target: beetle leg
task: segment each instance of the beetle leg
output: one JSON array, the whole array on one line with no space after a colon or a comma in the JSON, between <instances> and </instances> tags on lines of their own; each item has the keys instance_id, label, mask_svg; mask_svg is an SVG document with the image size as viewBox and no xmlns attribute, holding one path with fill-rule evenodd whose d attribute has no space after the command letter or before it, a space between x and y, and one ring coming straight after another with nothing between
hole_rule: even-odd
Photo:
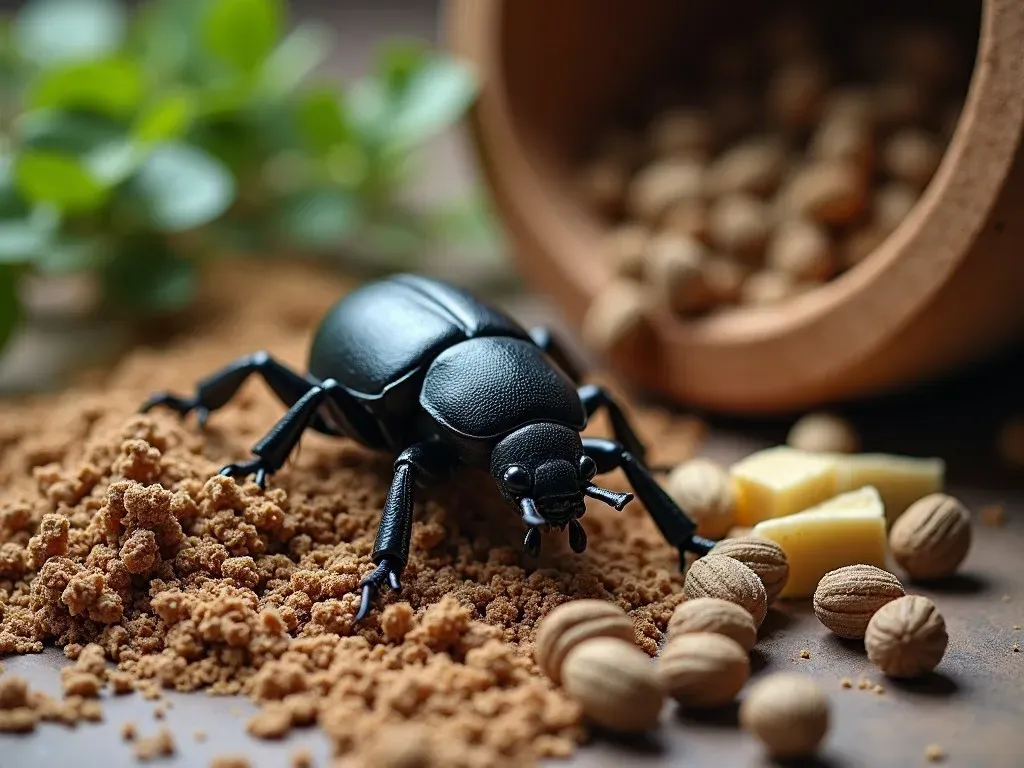
<instances>
[{"instance_id":1,"label":"beetle leg","mask_svg":"<svg viewBox=\"0 0 1024 768\"><path fill-rule=\"evenodd\" d=\"M609 416L614 434L616 440L624 446L633 456L642 461L647 451L630 425L623 411L616 401L604 388L594 385L584 385L578 389L578 393L588 418L592 416L599 408L604 407Z\"/></svg>"},{"instance_id":2,"label":"beetle leg","mask_svg":"<svg viewBox=\"0 0 1024 768\"><path fill-rule=\"evenodd\" d=\"M702 555L707 554L715 543L696 534L696 525L662 488L645 465L620 442L598 438L583 438L584 452L594 460L600 474L619 468L623 470L638 497L668 543L679 549L681 568L685 563L684 553L688 551Z\"/></svg>"},{"instance_id":3,"label":"beetle leg","mask_svg":"<svg viewBox=\"0 0 1024 768\"><path fill-rule=\"evenodd\" d=\"M536 345L544 352L576 383L580 383L581 377L579 368L563 342L546 327L535 327L528 332Z\"/></svg>"},{"instance_id":4,"label":"beetle leg","mask_svg":"<svg viewBox=\"0 0 1024 768\"><path fill-rule=\"evenodd\" d=\"M401 589L400 576L408 562L413 520L414 490L416 480L425 477L437 477L453 466L453 461L448 452L436 441L425 441L414 445L402 452L395 461L395 470L380 521L371 560L378 566L360 585L362 589L362 599L355 621L361 621L368 613L377 594L386 581L396 591Z\"/></svg>"},{"instance_id":5,"label":"beetle leg","mask_svg":"<svg viewBox=\"0 0 1024 768\"><path fill-rule=\"evenodd\" d=\"M205 423L210 413L226 405L251 375L258 374L285 405L290 407L318 383L313 377L299 374L273 358L266 351L260 351L236 360L199 382L194 396L184 397L165 392L154 393L142 406L141 411L145 412L157 406L169 407L184 416L195 410L201 426ZM334 432L318 417L313 425L317 430L330 434Z\"/></svg>"},{"instance_id":6,"label":"beetle leg","mask_svg":"<svg viewBox=\"0 0 1024 768\"><path fill-rule=\"evenodd\" d=\"M340 385L331 378L320 384L314 386L294 404L291 408L252 450L256 458L248 461L227 465L221 470L221 474L231 476L240 475L244 476L255 473L257 482L264 488L267 476L279 470L299 441L303 433L317 416L317 411L327 399L341 389Z\"/></svg>"}]
</instances>

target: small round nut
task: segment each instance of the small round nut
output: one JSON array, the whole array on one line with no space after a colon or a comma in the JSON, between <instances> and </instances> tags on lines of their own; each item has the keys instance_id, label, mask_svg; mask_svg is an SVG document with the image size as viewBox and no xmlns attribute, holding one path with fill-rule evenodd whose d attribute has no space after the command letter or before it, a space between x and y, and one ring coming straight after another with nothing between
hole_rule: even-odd
<instances>
[{"instance_id":1,"label":"small round nut","mask_svg":"<svg viewBox=\"0 0 1024 768\"><path fill-rule=\"evenodd\" d=\"M612 638L631 643L635 640L633 624L628 615L617 605L602 600L585 599L566 602L551 610L539 623L535 643L534 655L537 663L549 678L558 683L561 679L561 668L569 652L585 640L601 637Z\"/></svg>"},{"instance_id":2,"label":"small round nut","mask_svg":"<svg viewBox=\"0 0 1024 768\"><path fill-rule=\"evenodd\" d=\"M828 83L827 71L821 63L812 59L785 65L775 73L768 84L767 101L768 114L775 125L790 131L800 131L814 124L821 114Z\"/></svg>"},{"instance_id":3,"label":"small round nut","mask_svg":"<svg viewBox=\"0 0 1024 768\"><path fill-rule=\"evenodd\" d=\"M789 575L788 559L783 549L774 542L754 536L725 539L716 544L710 554L727 556L741 562L756 574L764 586L768 605L773 603L786 585Z\"/></svg>"},{"instance_id":4,"label":"small round nut","mask_svg":"<svg viewBox=\"0 0 1024 768\"><path fill-rule=\"evenodd\" d=\"M850 639L863 639L869 620L880 607L905 594L903 586L893 574L873 566L858 564L837 569L826 574L819 582L813 597L813 605L815 613L820 622L839 637Z\"/></svg>"},{"instance_id":5,"label":"small round nut","mask_svg":"<svg viewBox=\"0 0 1024 768\"><path fill-rule=\"evenodd\" d=\"M861 120L844 118L825 121L821 123L811 140L809 148L809 155L817 160L842 162L849 163L866 171L872 167L875 157L875 143L870 124Z\"/></svg>"},{"instance_id":6,"label":"small round nut","mask_svg":"<svg viewBox=\"0 0 1024 768\"><path fill-rule=\"evenodd\" d=\"M644 225L636 223L627 223L615 227L609 231L605 237L605 252L618 274L632 278L639 278L642 273L644 254L650 240L650 232Z\"/></svg>"},{"instance_id":7,"label":"small round nut","mask_svg":"<svg viewBox=\"0 0 1024 768\"><path fill-rule=\"evenodd\" d=\"M913 187L899 182L889 182L875 192L872 204L872 224L887 232L893 232L909 214L918 200L918 193Z\"/></svg>"},{"instance_id":8,"label":"small round nut","mask_svg":"<svg viewBox=\"0 0 1024 768\"><path fill-rule=\"evenodd\" d=\"M740 298L744 282L749 272L748 268L732 256L718 254L712 254L705 259L702 265L703 280L714 301L718 303L736 303Z\"/></svg>"},{"instance_id":9,"label":"small round nut","mask_svg":"<svg viewBox=\"0 0 1024 768\"><path fill-rule=\"evenodd\" d=\"M709 222L709 238L715 246L731 254L756 259L762 253L771 230L771 216L767 205L757 198L747 194L734 194L721 197L711 207Z\"/></svg>"},{"instance_id":10,"label":"small round nut","mask_svg":"<svg viewBox=\"0 0 1024 768\"><path fill-rule=\"evenodd\" d=\"M653 151L661 157L672 157L694 159L703 159L711 152L714 135L710 116L702 110L673 108L659 115L652 121L648 138Z\"/></svg>"},{"instance_id":11,"label":"small round nut","mask_svg":"<svg viewBox=\"0 0 1024 768\"><path fill-rule=\"evenodd\" d=\"M957 499L937 492L920 499L912 504L892 525L889 539L890 549L897 562L913 579L922 580L942 578L953 574L964 559L970 547L972 537L969 512Z\"/></svg>"},{"instance_id":12,"label":"small round nut","mask_svg":"<svg viewBox=\"0 0 1024 768\"><path fill-rule=\"evenodd\" d=\"M842 453L855 453L859 450L860 440L852 425L844 419L829 413L812 413L804 416L797 421L790 430L787 437L787 443L790 447L811 452Z\"/></svg>"},{"instance_id":13,"label":"small round nut","mask_svg":"<svg viewBox=\"0 0 1024 768\"><path fill-rule=\"evenodd\" d=\"M694 160L683 160L659 160L643 168L633 177L626 192L628 210L634 216L642 221L652 225L656 224L671 206L682 201L703 199L705 192L705 167Z\"/></svg>"},{"instance_id":14,"label":"small round nut","mask_svg":"<svg viewBox=\"0 0 1024 768\"><path fill-rule=\"evenodd\" d=\"M949 641L944 619L930 599L917 595L908 595L887 603L874 614L869 623L865 635L865 645L869 660L890 677L899 678L916 677L934 669L942 659Z\"/></svg>"},{"instance_id":15,"label":"small round nut","mask_svg":"<svg viewBox=\"0 0 1024 768\"><path fill-rule=\"evenodd\" d=\"M665 700L656 669L647 655L633 644L616 638L600 637L581 643L571 650L565 660L562 671L563 688L566 694L581 706L584 716L598 725L619 732L642 732L656 725Z\"/></svg>"},{"instance_id":16,"label":"small round nut","mask_svg":"<svg viewBox=\"0 0 1024 768\"><path fill-rule=\"evenodd\" d=\"M741 288L740 301L744 304L760 306L776 304L799 293L799 287L795 280L788 273L766 269L753 273L746 277Z\"/></svg>"},{"instance_id":17,"label":"small round nut","mask_svg":"<svg viewBox=\"0 0 1024 768\"><path fill-rule=\"evenodd\" d=\"M703 200L689 199L674 204L664 213L661 223L661 229L662 233L686 236L704 243L708 241L708 231L709 215L707 203Z\"/></svg>"},{"instance_id":18,"label":"small round nut","mask_svg":"<svg viewBox=\"0 0 1024 768\"><path fill-rule=\"evenodd\" d=\"M817 161L795 172L781 193L780 208L788 215L806 217L828 224L842 224L851 222L861 214L868 200L867 178L863 172L851 164L827 161Z\"/></svg>"},{"instance_id":19,"label":"small round nut","mask_svg":"<svg viewBox=\"0 0 1024 768\"><path fill-rule=\"evenodd\" d=\"M666 481L666 490L673 499L697 524L697 532L702 536L713 539L722 538L735 523L735 500L731 478L724 468L709 459L696 458L677 466L669 475Z\"/></svg>"},{"instance_id":20,"label":"small round nut","mask_svg":"<svg viewBox=\"0 0 1024 768\"><path fill-rule=\"evenodd\" d=\"M741 193L763 196L772 193L781 181L787 162L785 146L781 140L771 137L746 140L724 152L708 169L708 186L710 194L717 196Z\"/></svg>"},{"instance_id":21,"label":"small round nut","mask_svg":"<svg viewBox=\"0 0 1024 768\"><path fill-rule=\"evenodd\" d=\"M657 669L663 688L685 708L700 709L720 707L733 701L750 676L750 664L748 654L737 642L723 635L709 632L699 632L680 635L668 641L658 660Z\"/></svg>"},{"instance_id":22,"label":"small round nut","mask_svg":"<svg viewBox=\"0 0 1024 768\"><path fill-rule=\"evenodd\" d=\"M827 734L830 722L830 702L814 680L807 676L794 673L775 673L756 682L746 695L740 707L739 716L741 726L759 739L773 757L784 758L806 756L815 752Z\"/></svg>"},{"instance_id":23,"label":"small round nut","mask_svg":"<svg viewBox=\"0 0 1024 768\"><path fill-rule=\"evenodd\" d=\"M932 178L942 159L942 147L936 138L920 130L908 128L893 134L884 145L882 155L882 167L895 179L905 182L917 190L923 189Z\"/></svg>"},{"instance_id":24,"label":"small round nut","mask_svg":"<svg viewBox=\"0 0 1024 768\"><path fill-rule=\"evenodd\" d=\"M766 256L766 265L771 269L787 273L799 280L823 281L829 278L835 270L836 263L833 246L827 230L819 224L809 220L797 218L785 221L776 230L768 245Z\"/></svg>"},{"instance_id":25,"label":"small round nut","mask_svg":"<svg viewBox=\"0 0 1024 768\"><path fill-rule=\"evenodd\" d=\"M753 570L734 558L717 554L709 554L695 561L687 571L684 584L684 594L688 600L704 597L715 597L735 603L748 611L754 619L755 624L759 627L765 618L767 611L767 598L765 588L761 580Z\"/></svg>"},{"instance_id":26,"label":"small round nut","mask_svg":"<svg viewBox=\"0 0 1024 768\"><path fill-rule=\"evenodd\" d=\"M698 598L684 601L676 608L668 622L667 633L670 642L684 634L711 632L730 638L748 653L757 641L757 628L750 613L737 604L717 598Z\"/></svg>"},{"instance_id":27,"label":"small round nut","mask_svg":"<svg viewBox=\"0 0 1024 768\"><path fill-rule=\"evenodd\" d=\"M650 301L645 290L640 284L624 278L611 281L594 297L583 319L581 330L581 337L585 344L599 354L612 355L633 345L642 335L647 325L647 312Z\"/></svg>"},{"instance_id":28,"label":"small round nut","mask_svg":"<svg viewBox=\"0 0 1024 768\"><path fill-rule=\"evenodd\" d=\"M683 314L707 306L709 295L703 281L701 266L705 253L704 246L692 238L683 235L661 234L651 240L645 254L643 272L651 293L664 305Z\"/></svg>"}]
</instances>

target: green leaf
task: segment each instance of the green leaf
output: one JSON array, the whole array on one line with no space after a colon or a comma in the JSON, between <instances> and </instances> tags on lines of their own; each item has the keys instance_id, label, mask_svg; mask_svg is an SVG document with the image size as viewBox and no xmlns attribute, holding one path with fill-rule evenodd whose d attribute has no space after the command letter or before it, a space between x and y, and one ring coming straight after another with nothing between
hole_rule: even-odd
<instances>
[{"instance_id":1,"label":"green leaf","mask_svg":"<svg viewBox=\"0 0 1024 768\"><path fill-rule=\"evenodd\" d=\"M165 242L151 238L141 238L123 242L117 257L106 267L104 276L107 292L117 303L118 307L136 314L158 315L178 311L188 306L195 298L198 287L197 265L194 261L181 258L172 253Z\"/></svg>"},{"instance_id":2,"label":"green leaf","mask_svg":"<svg viewBox=\"0 0 1024 768\"><path fill-rule=\"evenodd\" d=\"M286 201L279 214L279 229L284 237L302 246L314 248L336 245L352 235L356 229L360 219L357 202L353 197L338 190L320 189L303 192Z\"/></svg>"},{"instance_id":3,"label":"green leaf","mask_svg":"<svg viewBox=\"0 0 1024 768\"><path fill-rule=\"evenodd\" d=\"M172 93L148 105L134 122L133 133L136 139L145 143L165 141L181 137L187 130L193 119L195 107L192 99L186 93Z\"/></svg>"},{"instance_id":4,"label":"green leaf","mask_svg":"<svg viewBox=\"0 0 1024 768\"><path fill-rule=\"evenodd\" d=\"M73 240L65 239L50 243L34 260L35 267L40 271L47 274L65 274L98 269L109 259L108 246L103 240L92 238Z\"/></svg>"},{"instance_id":5,"label":"green leaf","mask_svg":"<svg viewBox=\"0 0 1024 768\"><path fill-rule=\"evenodd\" d=\"M132 191L137 195L154 227L165 232L183 231L197 227L217 219L231 206L236 194L234 180L229 171L222 163L198 147L177 143L168 143L155 148L143 163L131 183Z\"/></svg>"},{"instance_id":6,"label":"green leaf","mask_svg":"<svg viewBox=\"0 0 1024 768\"><path fill-rule=\"evenodd\" d=\"M5 346L12 336L21 320L22 312L18 287L18 271L13 267L0 264L0 351Z\"/></svg>"},{"instance_id":7,"label":"green leaf","mask_svg":"<svg viewBox=\"0 0 1024 768\"><path fill-rule=\"evenodd\" d=\"M476 90L476 78L468 68L454 61L440 56L431 60L411 76L394 109L390 130L391 139L406 146L416 144L428 138L457 121L463 114L474 98Z\"/></svg>"},{"instance_id":8,"label":"green leaf","mask_svg":"<svg viewBox=\"0 0 1024 768\"><path fill-rule=\"evenodd\" d=\"M117 50L124 36L126 21L123 9L116 0L30 0L18 14L15 20L14 33L16 45L22 56L39 64L47 65L57 62L101 57Z\"/></svg>"},{"instance_id":9,"label":"green leaf","mask_svg":"<svg viewBox=\"0 0 1024 768\"><path fill-rule=\"evenodd\" d=\"M25 147L38 150L45 150L74 155L83 155L109 143L121 143L124 139L124 127L107 117L54 110L38 110L20 115L15 124L15 132L19 144Z\"/></svg>"},{"instance_id":10,"label":"green leaf","mask_svg":"<svg viewBox=\"0 0 1024 768\"><path fill-rule=\"evenodd\" d=\"M425 43L419 40L413 40L394 39L384 43L380 48L377 57L377 70L382 77L387 91L394 94L398 94L402 92L415 72L421 68L427 60L430 54Z\"/></svg>"},{"instance_id":11,"label":"green leaf","mask_svg":"<svg viewBox=\"0 0 1024 768\"><path fill-rule=\"evenodd\" d=\"M109 142L101 145L84 155L84 162L93 176L106 186L110 187L119 184L135 172L144 155L142 151L133 142L127 140Z\"/></svg>"},{"instance_id":12,"label":"green leaf","mask_svg":"<svg viewBox=\"0 0 1024 768\"><path fill-rule=\"evenodd\" d=\"M329 30L321 25L306 22L300 25L290 32L273 51L264 63L261 74L261 82L264 92L270 97L280 97L293 91L327 59L332 43L332 36Z\"/></svg>"},{"instance_id":13,"label":"green leaf","mask_svg":"<svg viewBox=\"0 0 1024 768\"><path fill-rule=\"evenodd\" d=\"M298 103L296 117L302 137L307 147L315 154L325 154L339 144L350 142L352 138L352 131L348 123L339 94L335 90L327 88L320 88L303 93Z\"/></svg>"},{"instance_id":14,"label":"green leaf","mask_svg":"<svg viewBox=\"0 0 1024 768\"><path fill-rule=\"evenodd\" d=\"M80 160L72 156L43 151L27 151L17 157L15 163L15 182L20 193L27 199L35 203L49 203L64 211L83 212L96 209L105 201L107 191Z\"/></svg>"},{"instance_id":15,"label":"green leaf","mask_svg":"<svg viewBox=\"0 0 1024 768\"><path fill-rule=\"evenodd\" d=\"M209 52L224 62L247 74L253 73L261 66L279 38L283 27L284 8L280 0L212 0L204 22L204 39Z\"/></svg>"},{"instance_id":16,"label":"green leaf","mask_svg":"<svg viewBox=\"0 0 1024 768\"><path fill-rule=\"evenodd\" d=\"M138 108L143 96L143 74L137 63L127 58L110 58L101 60L65 64L44 73L32 86L28 98L29 105L34 108L58 108L70 111L79 110L95 112L116 118L131 115Z\"/></svg>"},{"instance_id":17,"label":"green leaf","mask_svg":"<svg viewBox=\"0 0 1024 768\"><path fill-rule=\"evenodd\" d=\"M474 194L451 202L428 212L425 218L425 223L434 238L438 240L492 248L497 246L501 239L500 231L485 198L480 194Z\"/></svg>"},{"instance_id":18,"label":"green leaf","mask_svg":"<svg viewBox=\"0 0 1024 768\"><path fill-rule=\"evenodd\" d=\"M34 261L47 252L60 219L50 207L42 206L30 211L23 203L5 194L0 206L0 264L10 264Z\"/></svg>"}]
</instances>

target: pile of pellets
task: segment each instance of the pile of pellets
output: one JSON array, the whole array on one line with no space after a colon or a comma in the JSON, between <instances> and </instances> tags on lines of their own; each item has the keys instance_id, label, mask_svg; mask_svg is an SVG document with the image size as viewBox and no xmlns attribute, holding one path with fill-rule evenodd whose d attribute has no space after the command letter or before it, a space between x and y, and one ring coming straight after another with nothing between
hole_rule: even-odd
<instances>
[{"instance_id":1,"label":"pile of pellets","mask_svg":"<svg viewBox=\"0 0 1024 768\"><path fill-rule=\"evenodd\" d=\"M547 535L539 562L523 555L521 522L499 501L491 478L468 478L421 494L402 594L383 593L379 609L357 627L358 583L372 568L369 555L391 474L391 458L366 451L350 441L310 435L266 490L216 475L223 464L242 459L284 410L261 383L251 382L204 429L169 412L135 413L138 404L155 389L190 392L195 381L241 354L264 348L301 370L312 328L347 286L311 270L265 266L217 274L193 321L198 325L161 346L135 351L110 372L99 372L69 392L0 404L0 654L27 654L55 645L76 662L63 673L64 700L48 699L10 673L0 677L0 730L25 731L100 717L105 693L157 697L162 689L246 695L262 706L247 726L255 738L282 738L294 728L319 727L329 736L336 754L356 764L438 766L529 765L545 756L570 754L585 735L578 708L538 671L531 656L535 623L553 607L584 596L613 601L631 613L641 648L653 655L682 592L677 553L663 543L637 501L621 513L594 506L585 517L591 545L584 556L573 555L561 534ZM689 420L636 410L641 432L660 446L653 461L678 462L693 453L700 426ZM144 754L163 754L173 742L166 735Z\"/></svg>"},{"instance_id":2,"label":"pile of pellets","mask_svg":"<svg viewBox=\"0 0 1024 768\"><path fill-rule=\"evenodd\" d=\"M699 86L675 88L638 122L607 125L581 171L581 188L594 210L608 226L604 251L618 277L594 301L587 326L590 345L609 349L632 324L626 320L655 306L686 319L737 306L771 306L799 295L861 263L906 219L935 173L958 120L971 71L969 31L926 22L852 24L839 30L824 28L813 15L784 10L731 40L716 39L694 74Z\"/></svg>"}]
</instances>

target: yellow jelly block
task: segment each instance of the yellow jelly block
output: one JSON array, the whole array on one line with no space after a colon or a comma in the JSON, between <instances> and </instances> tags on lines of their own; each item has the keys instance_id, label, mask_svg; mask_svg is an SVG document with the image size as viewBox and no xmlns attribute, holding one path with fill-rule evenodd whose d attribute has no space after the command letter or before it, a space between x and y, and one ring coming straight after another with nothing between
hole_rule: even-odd
<instances>
[{"instance_id":1,"label":"yellow jelly block","mask_svg":"<svg viewBox=\"0 0 1024 768\"><path fill-rule=\"evenodd\" d=\"M835 495L836 491L836 461L832 456L801 451L784 446L779 446L754 453L734 464L730 471L737 495L737 525L752 526L764 520L785 516L801 511Z\"/></svg>"},{"instance_id":2,"label":"yellow jelly block","mask_svg":"<svg viewBox=\"0 0 1024 768\"><path fill-rule=\"evenodd\" d=\"M866 564L884 568L886 561L886 522L880 495L871 487L841 495L795 515L763 521L754 527L753 535L773 541L785 551L789 565L789 578L779 597L800 598L812 596L821 578L830 571L849 565Z\"/></svg>"},{"instance_id":3,"label":"yellow jelly block","mask_svg":"<svg viewBox=\"0 0 1024 768\"><path fill-rule=\"evenodd\" d=\"M939 458L916 458L884 454L867 454L839 455L831 455L836 463L836 492L848 491L869 485L877 488L884 502L886 516L889 524L896 520L912 503L925 496L943 490L945 463Z\"/></svg>"}]
</instances>

